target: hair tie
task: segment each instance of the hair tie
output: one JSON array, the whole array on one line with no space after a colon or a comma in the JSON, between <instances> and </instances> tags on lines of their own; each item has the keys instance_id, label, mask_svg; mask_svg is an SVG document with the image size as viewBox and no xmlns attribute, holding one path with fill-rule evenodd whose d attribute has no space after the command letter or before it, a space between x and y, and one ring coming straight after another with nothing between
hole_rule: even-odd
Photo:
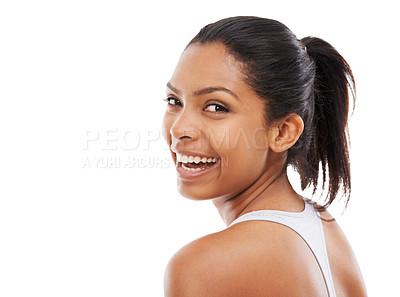
<instances>
[{"instance_id":1,"label":"hair tie","mask_svg":"<svg viewBox=\"0 0 400 297\"><path fill-rule=\"evenodd\" d=\"M307 54L307 48L303 41L301 40L299 40L299 42L303 48L306 54Z\"/></svg>"}]
</instances>

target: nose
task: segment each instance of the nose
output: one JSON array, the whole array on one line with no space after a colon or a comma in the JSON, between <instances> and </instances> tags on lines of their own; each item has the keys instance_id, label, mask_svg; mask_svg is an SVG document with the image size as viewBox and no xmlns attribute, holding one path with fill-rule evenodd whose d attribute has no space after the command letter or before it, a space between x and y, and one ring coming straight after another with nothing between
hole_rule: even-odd
<instances>
[{"instance_id":1,"label":"nose","mask_svg":"<svg viewBox=\"0 0 400 297\"><path fill-rule=\"evenodd\" d=\"M194 141L199 139L200 131L200 127L197 122L195 116L186 111L182 111L175 119L170 129L170 133L172 140L172 144L179 142L186 141L190 141L188 140Z\"/></svg>"}]
</instances>

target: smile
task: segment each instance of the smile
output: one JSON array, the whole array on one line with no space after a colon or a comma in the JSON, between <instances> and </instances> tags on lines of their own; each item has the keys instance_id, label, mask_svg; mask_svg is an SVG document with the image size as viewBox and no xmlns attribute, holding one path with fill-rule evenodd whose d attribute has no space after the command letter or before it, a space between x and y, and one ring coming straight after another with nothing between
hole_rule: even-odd
<instances>
[{"instance_id":1,"label":"smile","mask_svg":"<svg viewBox=\"0 0 400 297\"><path fill-rule=\"evenodd\" d=\"M220 163L220 159L213 157L205 157L197 156L183 155L176 152L177 167L177 171L181 173L182 177L197 176L198 174L202 174L208 172L211 168Z\"/></svg>"},{"instance_id":2,"label":"smile","mask_svg":"<svg viewBox=\"0 0 400 297\"><path fill-rule=\"evenodd\" d=\"M217 160L217 158L207 157L192 156L182 155L178 153L176 153L177 160L178 162L187 163L194 163L199 164L200 162L203 163L215 163Z\"/></svg>"}]
</instances>

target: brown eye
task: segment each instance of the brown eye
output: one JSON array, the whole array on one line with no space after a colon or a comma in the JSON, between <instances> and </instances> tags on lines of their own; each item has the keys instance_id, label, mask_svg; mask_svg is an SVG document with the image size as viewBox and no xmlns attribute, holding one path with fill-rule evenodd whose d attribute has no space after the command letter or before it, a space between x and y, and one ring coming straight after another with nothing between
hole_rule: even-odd
<instances>
[{"instance_id":1,"label":"brown eye","mask_svg":"<svg viewBox=\"0 0 400 297\"><path fill-rule=\"evenodd\" d=\"M177 105L180 106L182 105L180 101L177 99L173 97L169 97L165 99L162 99L167 102L170 105L175 105L173 106Z\"/></svg>"},{"instance_id":2,"label":"brown eye","mask_svg":"<svg viewBox=\"0 0 400 297\"><path fill-rule=\"evenodd\" d=\"M229 109L219 104L215 104L216 103L212 104L209 104L205 109L205 111L211 112L215 112L219 113L224 112L229 112Z\"/></svg>"}]
</instances>

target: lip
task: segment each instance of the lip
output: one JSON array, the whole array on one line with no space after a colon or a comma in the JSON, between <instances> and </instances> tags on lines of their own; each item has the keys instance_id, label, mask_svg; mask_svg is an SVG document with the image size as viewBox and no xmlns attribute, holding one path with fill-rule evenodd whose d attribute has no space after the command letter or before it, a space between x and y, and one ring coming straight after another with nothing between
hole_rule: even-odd
<instances>
[{"instance_id":1,"label":"lip","mask_svg":"<svg viewBox=\"0 0 400 297\"><path fill-rule=\"evenodd\" d=\"M184 179L192 179L200 177L205 175L220 167L221 162L222 161L218 158L214 165L202 170L193 172L194 171L189 171L185 169L182 168L182 164L181 162L177 162L176 165L177 174L179 178ZM205 154L204 157L206 157ZM202 155L197 155L200 156Z\"/></svg>"}]
</instances>

